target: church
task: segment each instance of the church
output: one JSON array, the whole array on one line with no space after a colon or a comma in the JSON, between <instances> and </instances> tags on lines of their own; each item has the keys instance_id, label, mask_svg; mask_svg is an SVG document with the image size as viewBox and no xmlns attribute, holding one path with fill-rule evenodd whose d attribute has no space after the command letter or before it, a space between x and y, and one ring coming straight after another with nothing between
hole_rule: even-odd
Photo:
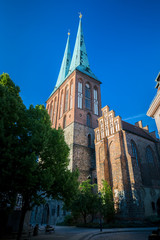
<instances>
[{"instance_id":1,"label":"church","mask_svg":"<svg viewBox=\"0 0 160 240\"><path fill-rule=\"evenodd\" d=\"M60 126L64 131L65 139L70 149L70 160L69 169L72 171L78 168L80 173L79 180L81 182L90 178L92 183L97 183L100 191L102 180L107 180L113 191L114 202L116 211L119 216L126 219L142 219L147 216L160 214L160 143L154 133L149 133L148 126L143 127L140 120L135 126L121 120L121 116L116 116L114 111L107 106L101 110L101 94L100 87L101 83L91 70L89 63L85 45L82 27L82 15L80 14L78 30L72 58L70 48L70 33L69 33L63 58L58 78L55 86L51 94L46 102L46 108L50 116L53 128L58 129ZM62 221L65 214L61 207L62 203L49 199L45 206L35 207L31 217L31 223L44 223L53 224L57 221Z\"/></svg>"}]
</instances>

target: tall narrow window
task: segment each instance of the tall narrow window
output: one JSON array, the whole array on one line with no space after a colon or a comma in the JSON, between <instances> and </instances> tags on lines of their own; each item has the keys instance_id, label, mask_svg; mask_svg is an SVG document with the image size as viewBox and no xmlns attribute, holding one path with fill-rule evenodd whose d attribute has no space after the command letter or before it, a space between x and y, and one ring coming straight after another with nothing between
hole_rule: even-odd
<instances>
[{"instance_id":1,"label":"tall narrow window","mask_svg":"<svg viewBox=\"0 0 160 240\"><path fill-rule=\"evenodd\" d=\"M138 160L138 155L136 146L134 142L132 141L131 140L132 152L132 153L136 160L137 166L139 165Z\"/></svg>"},{"instance_id":2,"label":"tall narrow window","mask_svg":"<svg viewBox=\"0 0 160 240\"><path fill-rule=\"evenodd\" d=\"M147 163L152 163L153 165L154 161L153 152L152 151L150 146L149 145L146 149L146 159Z\"/></svg>"},{"instance_id":3,"label":"tall narrow window","mask_svg":"<svg viewBox=\"0 0 160 240\"><path fill-rule=\"evenodd\" d=\"M78 82L78 108L82 109L82 100L83 96L82 91L82 83L80 82Z\"/></svg>"},{"instance_id":4,"label":"tall narrow window","mask_svg":"<svg viewBox=\"0 0 160 240\"><path fill-rule=\"evenodd\" d=\"M91 109L91 95L90 86L91 85L87 84L85 86L85 108L89 109L90 111Z\"/></svg>"},{"instance_id":5,"label":"tall narrow window","mask_svg":"<svg viewBox=\"0 0 160 240\"><path fill-rule=\"evenodd\" d=\"M94 88L94 114L98 115L98 97L97 90L98 89Z\"/></svg>"},{"instance_id":6,"label":"tall narrow window","mask_svg":"<svg viewBox=\"0 0 160 240\"><path fill-rule=\"evenodd\" d=\"M51 103L50 112L50 118L52 122L52 118L53 108L53 102Z\"/></svg>"},{"instance_id":7,"label":"tall narrow window","mask_svg":"<svg viewBox=\"0 0 160 240\"><path fill-rule=\"evenodd\" d=\"M70 111L72 109L73 105L73 83L71 83L70 90Z\"/></svg>"},{"instance_id":8,"label":"tall narrow window","mask_svg":"<svg viewBox=\"0 0 160 240\"><path fill-rule=\"evenodd\" d=\"M89 113L87 115L87 126L90 127L91 127L91 117Z\"/></svg>"},{"instance_id":9,"label":"tall narrow window","mask_svg":"<svg viewBox=\"0 0 160 240\"><path fill-rule=\"evenodd\" d=\"M54 124L55 120L56 108L56 98L54 102L54 106L53 115L52 124Z\"/></svg>"},{"instance_id":10,"label":"tall narrow window","mask_svg":"<svg viewBox=\"0 0 160 240\"><path fill-rule=\"evenodd\" d=\"M60 206L58 204L57 209L57 217L59 217L60 213Z\"/></svg>"},{"instance_id":11,"label":"tall narrow window","mask_svg":"<svg viewBox=\"0 0 160 240\"><path fill-rule=\"evenodd\" d=\"M67 85L65 95L65 113L67 111L68 107L68 97L69 91L69 87Z\"/></svg>"},{"instance_id":12,"label":"tall narrow window","mask_svg":"<svg viewBox=\"0 0 160 240\"><path fill-rule=\"evenodd\" d=\"M60 119L62 117L63 109L63 93L62 91L61 97L60 110Z\"/></svg>"}]
</instances>

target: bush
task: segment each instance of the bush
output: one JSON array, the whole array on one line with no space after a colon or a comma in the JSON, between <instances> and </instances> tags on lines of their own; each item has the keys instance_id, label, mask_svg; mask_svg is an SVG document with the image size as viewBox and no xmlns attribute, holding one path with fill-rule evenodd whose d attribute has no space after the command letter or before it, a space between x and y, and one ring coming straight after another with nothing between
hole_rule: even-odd
<instances>
[{"instance_id":1,"label":"bush","mask_svg":"<svg viewBox=\"0 0 160 240\"><path fill-rule=\"evenodd\" d=\"M74 219L72 215L66 215L64 219L63 225L64 224L66 226L74 226L75 224L75 223Z\"/></svg>"}]
</instances>

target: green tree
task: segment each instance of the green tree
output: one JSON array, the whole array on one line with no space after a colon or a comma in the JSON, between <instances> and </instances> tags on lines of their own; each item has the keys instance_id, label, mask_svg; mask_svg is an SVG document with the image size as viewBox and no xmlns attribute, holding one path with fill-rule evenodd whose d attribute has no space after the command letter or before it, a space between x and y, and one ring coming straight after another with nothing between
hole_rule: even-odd
<instances>
[{"instance_id":1,"label":"green tree","mask_svg":"<svg viewBox=\"0 0 160 240\"><path fill-rule=\"evenodd\" d=\"M103 219L107 222L113 220L114 216L114 209L113 194L111 188L107 182L103 180L103 186L100 193L97 192L97 185L95 184L90 184L90 180L88 180L81 183L79 189L77 193L72 200L71 204L69 207L71 211L73 216L75 219L79 219L82 216L85 224L87 223L87 217L91 215L91 221L93 222L95 216L99 216L100 220L103 216Z\"/></svg>"},{"instance_id":2,"label":"green tree","mask_svg":"<svg viewBox=\"0 0 160 240\"><path fill-rule=\"evenodd\" d=\"M1 127L0 140L2 143L0 151L0 168L2 172L0 175L0 192L1 198L0 203L0 207L7 207L9 203L11 209L14 206L17 193L21 194L23 200L19 230L18 239L20 239L26 212L34 205L43 202L45 197L49 197L49 196L69 202L71 200L71 196L78 187L78 173L76 172L71 173L68 169L69 159L68 160L69 149L64 139L64 135L62 129L52 129L50 119L48 113L43 105L31 106L27 110L19 94L20 90L13 82L7 73L0 76L0 94L1 98L0 105L0 129Z\"/></svg>"},{"instance_id":3,"label":"green tree","mask_svg":"<svg viewBox=\"0 0 160 240\"><path fill-rule=\"evenodd\" d=\"M98 195L96 192L96 188L97 188L96 184L90 184L90 180L86 180L88 181L85 181L80 184L79 190L73 200L71 204L70 208L75 219L80 218L78 217L83 217L84 222L86 225L87 221L87 217L90 215L92 218L92 222L95 215L98 211Z\"/></svg>"},{"instance_id":4,"label":"green tree","mask_svg":"<svg viewBox=\"0 0 160 240\"><path fill-rule=\"evenodd\" d=\"M109 221L113 220L115 212L114 210L113 193L110 186L107 181L103 181L103 186L101 190L101 213L104 218L105 222L109 222Z\"/></svg>"}]
</instances>

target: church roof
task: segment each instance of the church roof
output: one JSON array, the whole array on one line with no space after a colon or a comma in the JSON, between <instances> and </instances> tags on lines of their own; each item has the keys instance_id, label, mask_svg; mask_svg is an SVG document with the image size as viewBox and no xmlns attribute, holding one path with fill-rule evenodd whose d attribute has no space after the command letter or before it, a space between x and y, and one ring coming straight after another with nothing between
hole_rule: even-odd
<instances>
[{"instance_id":1,"label":"church roof","mask_svg":"<svg viewBox=\"0 0 160 240\"><path fill-rule=\"evenodd\" d=\"M93 73L90 68L90 67L86 50L86 46L85 45L83 32L82 28L82 24L81 19L82 15L80 15L80 18L78 30L75 44L72 58L71 63L69 70L68 75L67 77L76 69L80 71L97 80L98 80L96 76Z\"/></svg>"},{"instance_id":2,"label":"church roof","mask_svg":"<svg viewBox=\"0 0 160 240\"><path fill-rule=\"evenodd\" d=\"M136 126L124 121L122 121L122 129L126 131L130 132L134 134L142 137L155 142L159 142L157 140L150 135L143 129L139 127Z\"/></svg>"},{"instance_id":3,"label":"church roof","mask_svg":"<svg viewBox=\"0 0 160 240\"><path fill-rule=\"evenodd\" d=\"M63 58L61 65L60 71L58 77L56 84L53 91L50 96L54 93L65 80L68 73L71 61L71 53L70 48L69 37L70 33L68 33L68 37L65 50Z\"/></svg>"}]
</instances>

